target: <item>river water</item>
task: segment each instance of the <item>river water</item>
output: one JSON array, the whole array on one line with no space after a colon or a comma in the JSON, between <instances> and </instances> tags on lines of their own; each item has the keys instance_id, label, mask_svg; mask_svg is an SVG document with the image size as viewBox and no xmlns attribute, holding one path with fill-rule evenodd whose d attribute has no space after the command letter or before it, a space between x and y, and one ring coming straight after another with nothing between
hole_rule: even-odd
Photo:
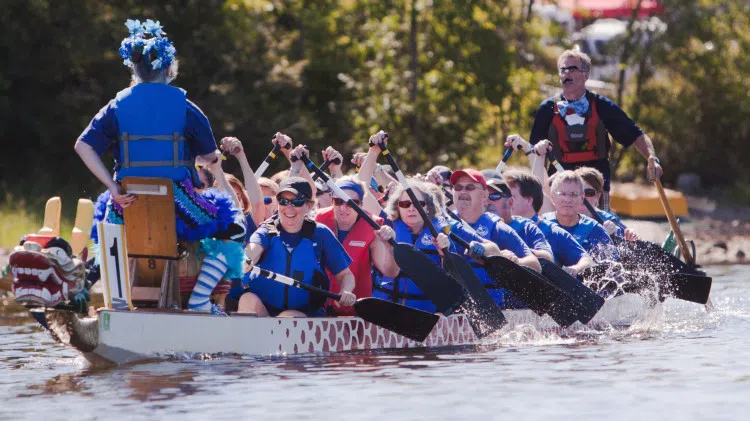
<instances>
[{"instance_id":1,"label":"river water","mask_svg":"<svg viewBox=\"0 0 750 421\"><path fill-rule=\"evenodd\" d=\"M505 335L501 344L443 350L409 350L266 358L234 357L160 361L109 369L94 369L73 351L63 347L12 306L3 306L0 315L0 420L84 420L105 419L243 420L247 419L300 420L344 419L348 420L479 419L547 420L586 419L626 420L643 419L676 420L750 420L750 288L746 266L709 267L708 272L714 279L712 298L716 310L707 314L702 306L668 299L654 321L628 330L592 333L571 338L526 334Z\"/></svg>"}]
</instances>

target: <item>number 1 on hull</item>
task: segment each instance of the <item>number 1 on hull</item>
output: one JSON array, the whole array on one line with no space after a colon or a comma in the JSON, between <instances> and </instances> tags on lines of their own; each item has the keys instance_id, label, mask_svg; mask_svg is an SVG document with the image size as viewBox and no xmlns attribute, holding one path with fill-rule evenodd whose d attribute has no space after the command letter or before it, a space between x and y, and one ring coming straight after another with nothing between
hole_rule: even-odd
<instances>
[{"instance_id":1,"label":"number 1 on hull","mask_svg":"<svg viewBox=\"0 0 750 421\"><path fill-rule=\"evenodd\" d=\"M124 226L120 225L98 222L97 225L102 273L102 278L104 282L104 304L106 308L118 310L134 310L131 299L131 285L128 268Z\"/></svg>"}]
</instances>

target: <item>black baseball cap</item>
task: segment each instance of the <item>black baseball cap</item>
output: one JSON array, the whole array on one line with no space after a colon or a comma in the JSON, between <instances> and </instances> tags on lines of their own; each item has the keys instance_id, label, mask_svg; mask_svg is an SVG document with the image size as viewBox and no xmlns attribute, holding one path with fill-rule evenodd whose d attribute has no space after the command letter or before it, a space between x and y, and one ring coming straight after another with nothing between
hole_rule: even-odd
<instances>
[{"instance_id":1,"label":"black baseball cap","mask_svg":"<svg viewBox=\"0 0 750 421\"><path fill-rule=\"evenodd\" d=\"M276 196L279 197L284 192L289 192L295 195L297 199L311 200L312 196L312 188L308 181L300 177L289 177L281 183Z\"/></svg>"},{"instance_id":2,"label":"black baseball cap","mask_svg":"<svg viewBox=\"0 0 750 421\"><path fill-rule=\"evenodd\" d=\"M501 193L507 196L511 196L512 194L509 188L503 178L493 178L488 180L487 181L487 185L490 193L494 192Z\"/></svg>"}]
</instances>

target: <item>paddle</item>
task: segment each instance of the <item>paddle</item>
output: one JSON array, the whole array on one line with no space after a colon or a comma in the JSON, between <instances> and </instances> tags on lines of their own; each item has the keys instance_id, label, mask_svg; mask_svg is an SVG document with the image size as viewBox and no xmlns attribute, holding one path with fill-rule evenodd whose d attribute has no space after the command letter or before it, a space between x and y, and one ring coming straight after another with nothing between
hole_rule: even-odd
<instances>
[{"instance_id":1,"label":"paddle","mask_svg":"<svg viewBox=\"0 0 750 421\"><path fill-rule=\"evenodd\" d=\"M276 158L277 155L281 149L281 147L277 142L261 164L257 169L255 173L256 178L260 178L264 173L269 166L271 161ZM285 144L285 149L291 149L291 146L289 144Z\"/></svg>"},{"instance_id":2,"label":"paddle","mask_svg":"<svg viewBox=\"0 0 750 421\"><path fill-rule=\"evenodd\" d=\"M319 167L322 172L324 172L327 170L331 163L337 165L341 164L341 158L337 158L332 161L328 160L325 160L323 164ZM312 180L316 180L321 177L316 173L312 173Z\"/></svg>"},{"instance_id":3,"label":"paddle","mask_svg":"<svg viewBox=\"0 0 750 421\"><path fill-rule=\"evenodd\" d=\"M579 320L584 324L591 320L604 303L603 299L551 262L540 259L544 276L523 267L501 256L484 257L484 266L488 274L500 286L508 290L518 299L539 315L548 314L562 327L566 327ZM469 248L469 244L454 233L450 233L451 238L464 248ZM544 268L551 265L555 267L548 269L546 274Z\"/></svg>"},{"instance_id":4,"label":"paddle","mask_svg":"<svg viewBox=\"0 0 750 421\"><path fill-rule=\"evenodd\" d=\"M369 297L357 300L353 306L357 316L369 322L418 342L424 341L430 333L439 319L438 315L407 307L376 298ZM340 294L333 293L327 290L303 283L295 279L254 266L249 272L290 286L299 288L337 300L341 298Z\"/></svg>"},{"instance_id":5,"label":"paddle","mask_svg":"<svg viewBox=\"0 0 750 421\"><path fill-rule=\"evenodd\" d=\"M473 309L478 317L469 317L470 322L477 336L483 337L503 327L507 322L502 312L474 272L470 265L462 256L445 249L443 253L443 268L462 286L467 290L473 303ZM394 171L399 181L404 188L412 202L412 206L416 208L433 237L437 238L438 232L420 203L400 168L384 143L379 143L379 147Z\"/></svg>"},{"instance_id":6,"label":"paddle","mask_svg":"<svg viewBox=\"0 0 750 421\"><path fill-rule=\"evenodd\" d=\"M621 252L621 258L628 258L642 268L644 263L648 264L653 271L665 271L670 272L664 277L660 277L660 288L672 297L702 304L708 304L712 279L704 274L696 270L694 265L685 264L668 253L656 244L640 240L630 242L620 237L612 236L612 240ZM594 207L584 198L583 202L595 220L603 226L604 222ZM673 232L676 226L675 236L681 237L681 231L678 235L679 228L667 202L665 208L668 219L671 215L670 225L674 220ZM546 157L555 167L557 171L565 171L556 160L549 150ZM657 180L657 190L662 184ZM666 196L664 195L662 205L666 200ZM690 255L685 248L684 254ZM662 188L660 194L664 193Z\"/></svg>"},{"instance_id":7,"label":"paddle","mask_svg":"<svg viewBox=\"0 0 750 421\"><path fill-rule=\"evenodd\" d=\"M397 243L393 239L389 242L394 248L394 256L399 266L411 279L415 284L430 300L435 305L438 312L449 315L465 301L466 295L463 288L438 267L434 263L429 257L409 244ZM346 201L348 206L353 210L375 230L381 228L370 216L333 182L330 177L314 164L307 156L303 155L302 160L308 170L320 177L336 196Z\"/></svg>"}]
</instances>

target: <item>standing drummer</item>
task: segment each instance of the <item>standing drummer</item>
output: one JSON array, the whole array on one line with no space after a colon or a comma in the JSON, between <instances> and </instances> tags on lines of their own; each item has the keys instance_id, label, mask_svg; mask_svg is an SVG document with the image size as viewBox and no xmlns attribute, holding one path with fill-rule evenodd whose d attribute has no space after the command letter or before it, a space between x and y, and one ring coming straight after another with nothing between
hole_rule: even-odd
<instances>
[{"instance_id":1,"label":"standing drummer","mask_svg":"<svg viewBox=\"0 0 750 421\"><path fill-rule=\"evenodd\" d=\"M609 196L611 176L608 155L611 144L610 135L625 148L633 144L643 157L647 159L647 176L649 180L659 179L663 173L651 140L621 108L612 100L595 92L587 90L585 86L591 67L591 58L586 54L576 50L566 50L559 57L557 62L562 92L544 101L537 110L530 136L530 144L535 145L543 139L549 139L555 156L566 170L586 166L596 168L604 175L604 187L600 208L609 211ZM506 141L506 147L516 148L523 139L518 135L510 135ZM525 149L530 154L531 149Z\"/></svg>"}]
</instances>

